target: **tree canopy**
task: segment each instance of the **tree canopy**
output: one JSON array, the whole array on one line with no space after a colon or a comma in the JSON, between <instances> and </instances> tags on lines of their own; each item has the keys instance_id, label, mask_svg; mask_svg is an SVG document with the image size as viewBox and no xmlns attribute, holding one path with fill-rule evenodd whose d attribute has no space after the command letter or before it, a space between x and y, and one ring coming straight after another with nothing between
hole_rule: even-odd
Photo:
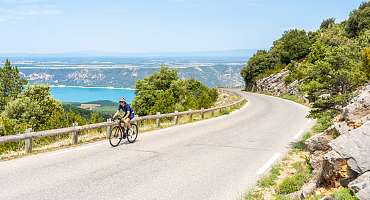
<instances>
[{"instance_id":1,"label":"tree canopy","mask_svg":"<svg viewBox=\"0 0 370 200\"><path fill-rule=\"evenodd\" d=\"M310 34L303 30L293 29L285 32L284 33L281 38L275 41L273 45L269 51L264 50L260 50L255 53L248 61L245 67L241 71L241 75L244 79L247 89L251 90L255 84L256 80L263 78L280 70L290 63L301 59L305 57L308 53L313 41L312 36L314 34Z\"/></svg>"},{"instance_id":2,"label":"tree canopy","mask_svg":"<svg viewBox=\"0 0 370 200\"><path fill-rule=\"evenodd\" d=\"M20 94L23 89L23 86L27 84L27 81L20 76L18 68L11 65L10 60L6 59L4 64L0 69L0 111L4 110L5 106L10 100L15 98L19 94Z\"/></svg>"},{"instance_id":3,"label":"tree canopy","mask_svg":"<svg viewBox=\"0 0 370 200\"><path fill-rule=\"evenodd\" d=\"M251 85L254 85L257 80L271 74L270 72L277 72L284 67L290 71L289 76L285 79L287 84L297 79L299 83L299 89L303 96L307 97L314 107L311 112L313 115L327 112L334 112L348 103L356 89L370 80L370 2L364 2L355 10L350 13L348 20L340 23L335 23L335 18L328 18L322 22L319 29L313 32L307 32L295 29L285 32L282 37L274 42L272 47L269 51L261 50L256 53L248 62L241 72L244 79L247 89L251 89Z\"/></svg>"},{"instance_id":4,"label":"tree canopy","mask_svg":"<svg viewBox=\"0 0 370 200\"><path fill-rule=\"evenodd\" d=\"M191 109L207 108L212 106L217 99L217 93L216 89L210 89L198 81L193 79L185 80L180 79L176 70L165 66L162 66L159 71L143 79L136 82L136 95L133 101L133 107L136 113L142 116L143 115L155 114L156 112L167 113L174 112L175 110L180 111Z\"/></svg>"},{"instance_id":5,"label":"tree canopy","mask_svg":"<svg viewBox=\"0 0 370 200\"><path fill-rule=\"evenodd\" d=\"M363 2L359 7L359 8L351 12L348 20L347 20L345 29L347 33L350 37L355 37L365 30L368 30L370 27L370 19L369 21L370 15L370 3L368 0L367 2Z\"/></svg>"}]
</instances>

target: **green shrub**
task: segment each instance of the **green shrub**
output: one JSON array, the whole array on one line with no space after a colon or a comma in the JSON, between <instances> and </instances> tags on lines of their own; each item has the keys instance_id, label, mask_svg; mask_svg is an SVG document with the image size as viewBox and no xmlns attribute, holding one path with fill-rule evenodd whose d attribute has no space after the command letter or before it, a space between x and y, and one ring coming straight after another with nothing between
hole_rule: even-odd
<instances>
[{"instance_id":1,"label":"green shrub","mask_svg":"<svg viewBox=\"0 0 370 200\"><path fill-rule=\"evenodd\" d=\"M301 140L293 145L294 150L295 149L302 150L305 148L305 141L311 137L311 133L310 132L306 132L303 136Z\"/></svg>"},{"instance_id":2,"label":"green shrub","mask_svg":"<svg viewBox=\"0 0 370 200\"><path fill-rule=\"evenodd\" d=\"M322 132L332 125L333 123L333 121L332 121L334 117L337 113L337 112L326 111L328 112L323 112L315 115L312 117L315 117L317 121L316 122L316 123L312 129L314 133L317 133Z\"/></svg>"},{"instance_id":3,"label":"green shrub","mask_svg":"<svg viewBox=\"0 0 370 200\"><path fill-rule=\"evenodd\" d=\"M253 190L249 192L245 195L244 200L264 200L263 195L262 193L258 191Z\"/></svg>"},{"instance_id":4,"label":"green shrub","mask_svg":"<svg viewBox=\"0 0 370 200\"><path fill-rule=\"evenodd\" d=\"M278 194L289 194L293 192L298 191L303 186L305 182L309 180L311 173L310 166L305 162L295 162L297 163L293 163L292 167L296 170L296 173L286 178L277 186L276 190Z\"/></svg>"},{"instance_id":5,"label":"green shrub","mask_svg":"<svg viewBox=\"0 0 370 200\"><path fill-rule=\"evenodd\" d=\"M142 80L138 80L135 85L136 91L135 90L136 95L133 101L132 105L136 113L141 116L156 114L156 112L165 113L175 112L175 110L179 111L183 111L191 109L195 109L208 108L214 105L218 96L217 90L213 88L209 88L199 81L192 79L188 79L184 80L179 78L177 71L168 67L162 66L159 71L147 77Z\"/></svg>"},{"instance_id":6,"label":"green shrub","mask_svg":"<svg viewBox=\"0 0 370 200\"><path fill-rule=\"evenodd\" d=\"M274 165L268 175L265 176L260 179L258 183L261 187L267 187L272 186L274 185L276 180L280 174L280 171L281 169L279 165Z\"/></svg>"},{"instance_id":7,"label":"green shrub","mask_svg":"<svg viewBox=\"0 0 370 200\"><path fill-rule=\"evenodd\" d=\"M304 184L306 179L304 174L302 173L297 173L294 175L286 178L278 185L277 192L280 194L290 194L290 193L298 191Z\"/></svg>"},{"instance_id":8,"label":"green shrub","mask_svg":"<svg viewBox=\"0 0 370 200\"><path fill-rule=\"evenodd\" d=\"M357 199L353 194L348 188L341 188L339 189L332 194L331 196L337 200L357 200Z\"/></svg>"},{"instance_id":9,"label":"green shrub","mask_svg":"<svg viewBox=\"0 0 370 200\"><path fill-rule=\"evenodd\" d=\"M284 93L286 94L281 94L280 96L281 98L296 102L296 103L303 104L305 103L305 100L295 95L288 94Z\"/></svg>"}]
</instances>

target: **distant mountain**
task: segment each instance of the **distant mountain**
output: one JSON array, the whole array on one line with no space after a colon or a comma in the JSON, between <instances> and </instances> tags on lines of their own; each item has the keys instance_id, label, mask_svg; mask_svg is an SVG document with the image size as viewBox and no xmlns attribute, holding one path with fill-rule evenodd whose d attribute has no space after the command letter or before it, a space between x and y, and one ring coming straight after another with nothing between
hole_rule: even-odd
<instances>
[{"instance_id":1,"label":"distant mountain","mask_svg":"<svg viewBox=\"0 0 370 200\"><path fill-rule=\"evenodd\" d=\"M67 52L63 53L50 53L46 54L28 53L0 53L0 57L110 57L108 56L117 57L250 57L258 50L254 49L235 49L233 50L206 51L179 52L159 52L137 53L123 53L115 52L93 51Z\"/></svg>"},{"instance_id":2,"label":"distant mountain","mask_svg":"<svg viewBox=\"0 0 370 200\"><path fill-rule=\"evenodd\" d=\"M9 57L12 63L19 68L21 75L27 79L31 84L45 84L63 86L86 86L113 87L134 88L136 81L144 78L159 70L162 64L169 66L178 70L180 77L186 79L193 78L199 80L207 85L212 87L223 86L239 86L243 85L243 80L240 75L240 71L248 59L252 51L235 50L224 52L213 52L197 54L199 56L190 56L195 54L189 53L188 56L176 56L174 55L166 57L155 56L139 57L119 57L105 56L73 57L63 57L43 56L39 57L23 56L17 56ZM5 57L0 57L0 60L5 60Z\"/></svg>"}]
</instances>

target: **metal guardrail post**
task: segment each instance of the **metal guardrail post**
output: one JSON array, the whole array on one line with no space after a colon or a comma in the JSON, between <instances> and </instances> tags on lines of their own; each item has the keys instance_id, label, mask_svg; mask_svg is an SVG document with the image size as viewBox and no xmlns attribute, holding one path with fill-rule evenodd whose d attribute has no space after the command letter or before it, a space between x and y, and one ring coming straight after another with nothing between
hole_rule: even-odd
<instances>
[{"instance_id":1,"label":"metal guardrail post","mask_svg":"<svg viewBox=\"0 0 370 200\"><path fill-rule=\"evenodd\" d=\"M157 115L156 120L156 127L159 128L160 128L160 112L157 112L156 115Z\"/></svg>"},{"instance_id":2,"label":"metal guardrail post","mask_svg":"<svg viewBox=\"0 0 370 200\"><path fill-rule=\"evenodd\" d=\"M25 139L25 153L31 153L32 151L32 137ZM32 132L32 128L28 128L30 129L26 129L25 133L28 134Z\"/></svg>"},{"instance_id":3,"label":"metal guardrail post","mask_svg":"<svg viewBox=\"0 0 370 200\"><path fill-rule=\"evenodd\" d=\"M179 124L179 120L178 111L175 111L174 122L177 126Z\"/></svg>"},{"instance_id":4,"label":"metal guardrail post","mask_svg":"<svg viewBox=\"0 0 370 200\"><path fill-rule=\"evenodd\" d=\"M73 133L72 131L72 144L74 145L78 143L78 131L74 131ZM73 127L77 127L78 125L78 124L76 121L74 124L73 122Z\"/></svg>"}]
</instances>

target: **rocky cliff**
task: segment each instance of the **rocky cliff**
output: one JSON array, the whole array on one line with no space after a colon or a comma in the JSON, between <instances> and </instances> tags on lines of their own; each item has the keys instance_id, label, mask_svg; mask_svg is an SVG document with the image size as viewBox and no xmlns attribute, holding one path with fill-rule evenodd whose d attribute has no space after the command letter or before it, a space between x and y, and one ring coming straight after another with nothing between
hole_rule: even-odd
<instances>
[{"instance_id":1,"label":"rocky cliff","mask_svg":"<svg viewBox=\"0 0 370 200\"><path fill-rule=\"evenodd\" d=\"M295 81L289 84L286 84L284 80L289 74L289 70L282 70L281 72L274 74L259 80L256 83L256 89L258 92L267 93L277 96L286 93L294 95L296 95L299 93L298 89L298 85L299 85L298 81Z\"/></svg>"},{"instance_id":2,"label":"rocky cliff","mask_svg":"<svg viewBox=\"0 0 370 200\"><path fill-rule=\"evenodd\" d=\"M310 153L310 157L311 163L314 169L313 173L314 177L312 181L304 186L301 192L301 197L305 197L314 191L316 187L324 187L328 188L341 186L350 188L360 200L370 200L370 83L365 87L359 91L359 95L352 100L350 104L343 108L341 113L336 119L333 126L332 126L322 133L316 135L305 142L306 148Z\"/></svg>"}]
</instances>

